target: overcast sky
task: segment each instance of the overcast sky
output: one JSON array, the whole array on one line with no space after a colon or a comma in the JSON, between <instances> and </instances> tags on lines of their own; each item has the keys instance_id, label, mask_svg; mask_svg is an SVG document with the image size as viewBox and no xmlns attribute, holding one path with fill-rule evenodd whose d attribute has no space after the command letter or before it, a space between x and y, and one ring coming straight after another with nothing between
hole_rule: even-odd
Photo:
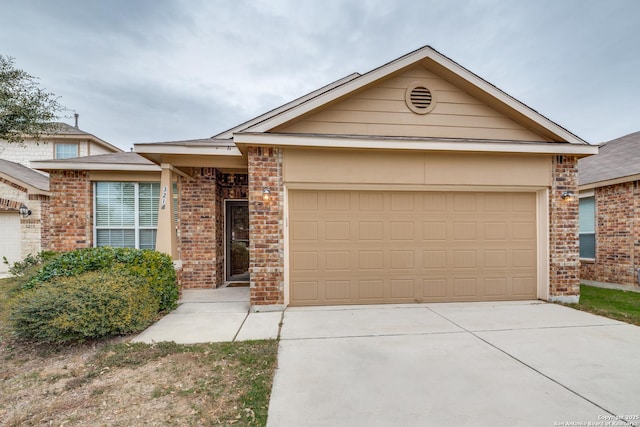
<instances>
[{"instance_id":1,"label":"overcast sky","mask_svg":"<svg viewBox=\"0 0 640 427\"><path fill-rule=\"evenodd\" d=\"M127 150L135 143L209 137L355 71L363 73L427 44L473 72L589 142L599 143L640 130L640 0L353 0L258 0L254 1L224 0L0 0L0 53L14 57L16 66L40 78L41 86L61 97L59 102L80 115L80 128Z\"/></svg>"}]
</instances>

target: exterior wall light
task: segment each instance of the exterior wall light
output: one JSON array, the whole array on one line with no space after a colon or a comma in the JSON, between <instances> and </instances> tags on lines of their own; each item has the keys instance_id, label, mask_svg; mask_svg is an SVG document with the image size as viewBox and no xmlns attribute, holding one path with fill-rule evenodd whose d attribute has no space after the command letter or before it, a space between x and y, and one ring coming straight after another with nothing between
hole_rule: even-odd
<instances>
[{"instance_id":1,"label":"exterior wall light","mask_svg":"<svg viewBox=\"0 0 640 427\"><path fill-rule=\"evenodd\" d=\"M562 200L567 202L575 200L574 192L570 191L564 191L561 196Z\"/></svg>"},{"instance_id":2,"label":"exterior wall light","mask_svg":"<svg viewBox=\"0 0 640 427\"><path fill-rule=\"evenodd\" d=\"M29 209L23 204L19 207L19 212L22 217L25 218L26 218L32 214L32 211Z\"/></svg>"},{"instance_id":3,"label":"exterior wall light","mask_svg":"<svg viewBox=\"0 0 640 427\"><path fill-rule=\"evenodd\" d=\"M264 189L263 187L263 196L262 196L264 201L269 201L271 197L271 193L269 189L265 187Z\"/></svg>"}]
</instances>

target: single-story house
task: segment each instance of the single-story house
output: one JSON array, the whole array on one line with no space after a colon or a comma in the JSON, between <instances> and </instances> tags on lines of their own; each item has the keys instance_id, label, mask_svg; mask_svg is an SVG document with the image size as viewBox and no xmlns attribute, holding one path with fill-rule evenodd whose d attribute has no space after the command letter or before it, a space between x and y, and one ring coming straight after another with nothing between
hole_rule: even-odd
<instances>
[{"instance_id":1,"label":"single-story house","mask_svg":"<svg viewBox=\"0 0 640 427\"><path fill-rule=\"evenodd\" d=\"M42 217L47 215L49 196L49 182L46 173L31 168L31 162L39 160L59 159L108 153L121 152L122 150L95 136L78 128L76 115L76 126L56 122L54 131L42 137L39 141L28 139L21 143L11 143L0 139L0 237L0 276L7 274L8 266L1 261L4 256L9 262L19 261L30 254L36 254L48 246L48 242L42 242L42 238L46 239L49 234L47 230L43 229Z\"/></svg>"},{"instance_id":2,"label":"single-story house","mask_svg":"<svg viewBox=\"0 0 640 427\"><path fill-rule=\"evenodd\" d=\"M607 142L601 146L597 155L585 158L579 160L580 259L581 270L580 277L585 280L627 285L637 285L640 265L640 131Z\"/></svg>"},{"instance_id":3,"label":"single-story house","mask_svg":"<svg viewBox=\"0 0 640 427\"><path fill-rule=\"evenodd\" d=\"M50 250L64 250L97 245L153 247L174 257L182 288L213 288L232 282L250 282L250 297L253 310L276 310L285 306L538 299L575 302L579 297L578 215L577 159L597 153L597 149L427 45L365 74L353 74L208 139L136 144L134 152L38 163L40 169L50 172Z\"/></svg>"}]
</instances>

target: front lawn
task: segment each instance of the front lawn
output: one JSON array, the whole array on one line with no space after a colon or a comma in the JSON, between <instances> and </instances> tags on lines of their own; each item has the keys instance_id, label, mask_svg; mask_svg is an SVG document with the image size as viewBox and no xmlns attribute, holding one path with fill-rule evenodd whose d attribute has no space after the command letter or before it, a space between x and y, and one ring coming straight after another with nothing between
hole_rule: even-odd
<instances>
[{"instance_id":1,"label":"front lawn","mask_svg":"<svg viewBox=\"0 0 640 427\"><path fill-rule=\"evenodd\" d=\"M129 343L127 336L63 346L40 345L14 339L8 324L9 301L18 289L15 279L0 279L0 425L14 426L29 425L207 425L265 426L272 382L277 360L277 340L185 345L162 343L150 345Z\"/></svg>"},{"instance_id":2,"label":"front lawn","mask_svg":"<svg viewBox=\"0 0 640 427\"><path fill-rule=\"evenodd\" d=\"M568 306L584 311L633 324L640 326L640 293L611 289L600 288L591 286L581 285L580 290L580 302L577 304L568 304Z\"/></svg>"}]
</instances>

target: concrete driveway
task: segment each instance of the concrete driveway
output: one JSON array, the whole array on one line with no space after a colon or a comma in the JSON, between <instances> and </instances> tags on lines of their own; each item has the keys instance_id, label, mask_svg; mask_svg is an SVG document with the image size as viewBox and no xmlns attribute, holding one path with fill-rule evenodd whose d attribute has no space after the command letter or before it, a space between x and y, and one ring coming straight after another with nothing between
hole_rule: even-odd
<instances>
[{"instance_id":1,"label":"concrete driveway","mask_svg":"<svg viewBox=\"0 0 640 427\"><path fill-rule=\"evenodd\" d=\"M640 425L640 328L557 305L530 301L526 302L434 304L301 308L288 308L284 315L279 354L279 367L276 373L269 410L268 425L273 427L302 426L479 426Z\"/></svg>"}]
</instances>

